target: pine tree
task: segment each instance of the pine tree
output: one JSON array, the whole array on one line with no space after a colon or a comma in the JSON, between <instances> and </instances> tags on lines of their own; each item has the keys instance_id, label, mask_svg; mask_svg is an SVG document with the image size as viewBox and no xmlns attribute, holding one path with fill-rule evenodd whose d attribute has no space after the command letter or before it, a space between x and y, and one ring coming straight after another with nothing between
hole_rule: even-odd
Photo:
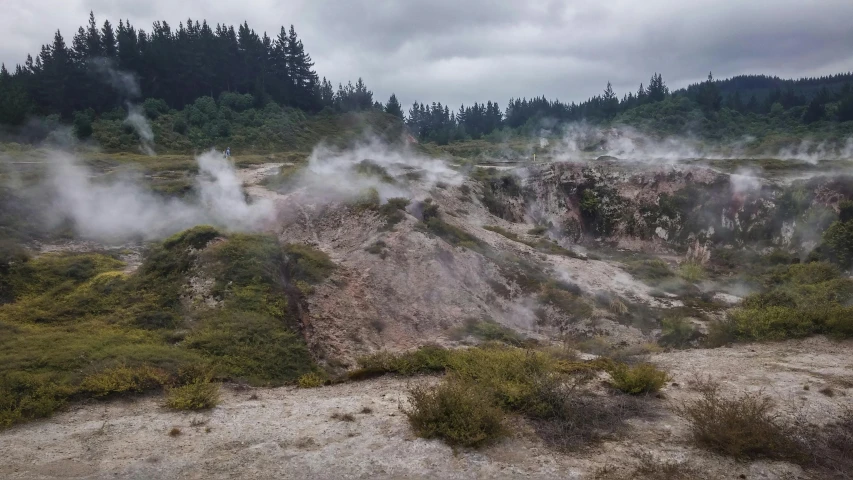
<instances>
[{"instance_id":1,"label":"pine tree","mask_svg":"<svg viewBox=\"0 0 853 480\"><path fill-rule=\"evenodd\" d=\"M652 102L658 102L664 100L669 93L669 89L664 82L661 74L655 73L651 78L647 92L648 100Z\"/></svg>"},{"instance_id":2,"label":"pine tree","mask_svg":"<svg viewBox=\"0 0 853 480\"><path fill-rule=\"evenodd\" d=\"M719 89L713 79L712 73L710 71L707 80L700 87L698 102L704 111L709 112L719 111L722 103L722 98Z\"/></svg>"},{"instance_id":3,"label":"pine tree","mask_svg":"<svg viewBox=\"0 0 853 480\"><path fill-rule=\"evenodd\" d=\"M386 113L390 114L402 119L403 117L403 112L400 104L397 99L396 95L392 93L384 109Z\"/></svg>"}]
</instances>

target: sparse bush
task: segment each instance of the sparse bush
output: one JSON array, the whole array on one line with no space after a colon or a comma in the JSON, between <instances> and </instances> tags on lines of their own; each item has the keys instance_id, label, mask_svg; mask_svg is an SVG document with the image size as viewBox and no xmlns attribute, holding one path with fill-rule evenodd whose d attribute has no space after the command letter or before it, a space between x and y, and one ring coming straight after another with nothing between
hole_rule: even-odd
<instances>
[{"instance_id":1,"label":"sparse bush","mask_svg":"<svg viewBox=\"0 0 853 480\"><path fill-rule=\"evenodd\" d=\"M199 379L191 383L185 385L174 387L168 389L166 403L167 407L177 410L201 410L213 408L219 403L219 385L202 379Z\"/></svg>"},{"instance_id":2,"label":"sparse bush","mask_svg":"<svg viewBox=\"0 0 853 480\"><path fill-rule=\"evenodd\" d=\"M543 289L539 296L541 303L549 304L574 321L581 320L590 316L593 312L592 306L581 297L579 290L559 283L549 283Z\"/></svg>"},{"instance_id":3,"label":"sparse bush","mask_svg":"<svg viewBox=\"0 0 853 480\"><path fill-rule=\"evenodd\" d=\"M689 343L695 339L697 334L696 329L690 321L681 317L668 317L663 319L661 323L662 327L662 335L658 342L662 345L680 348L686 347Z\"/></svg>"},{"instance_id":4,"label":"sparse bush","mask_svg":"<svg viewBox=\"0 0 853 480\"><path fill-rule=\"evenodd\" d=\"M410 202L410 200L406 198L389 198L386 203L379 208L380 215L384 216L386 220L386 225L382 228L385 230L390 230L404 219L406 214L406 209Z\"/></svg>"},{"instance_id":5,"label":"sparse bush","mask_svg":"<svg viewBox=\"0 0 853 480\"><path fill-rule=\"evenodd\" d=\"M540 225L531 229L526 232L530 235L535 235L537 236L542 235L548 231L548 227Z\"/></svg>"},{"instance_id":6,"label":"sparse bush","mask_svg":"<svg viewBox=\"0 0 853 480\"><path fill-rule=\"evenodd\" d=\"M706 276L705 268L700 263L693 261L686 261L680 265L678 272L679 276L685 280L691 282L697 282L705 278Z\"/></svg>"},{"instance_id":7,"label":"sparse bush","mask_svg":"<svg viewBox=\"0 0 853 480\"><path fill-rule=\"evenodd\" d=\"M627 428L626 422L629 418L643 414L645 409L637 399L628 396L604 397L586 392L581 389L582 384L594 377L585 373L581 376L576 371L571 378L550 375L537 378L536 388L529 404L523 413L532 419L535 430L547 445L562 451L573 451L584 448L608 438L612 438ZM591 364L594 372L599 367L595 364Z\"/></svg>"},{"instance_id":8,"label":"sparse bush","mask_svg":"<svg viewBox=\"0 0 853 480\"><path fill-rule=\"evenodd\" d=\"M139 393L158 388L167 383L168 375L161 370L147 366L131 367L120 365L85 377L81 383L80 390L96 397L103 397L120 394L131 393Z\"/></svg>"},{"instance_id":9,"label":"sparse bush","mask_svg":"<svg viewBox=\"0 0 853 480\"><path fill-rule=\"evenodd\" d=\"M737 341L737 328L733 321L729 319L724 319L711 322L708 327L708 332L704 340L704 345L711 348L716 348L728 345Z\"/></svg>"},{"instance_id":10,"label":"sparse bush","mask_svg":"<svg viewBox=\"0 0 853 480\"><path fill-rule=\"evenodd\" d=\"M368 378L389 373L397 373L403 375L411 375L444 371L448 364L448 359L451 354L448 350L435 346L424 346L416 350L396 355L386 352L381 352L358 359L359 369L349 372L349 378L355 380Z\"/></svg>"},{"instance_id":11,"label":"sparse bush","mask_svg":"<svg viewBox=\"0 0 853 480\"><path fill-rule=\"evenodd\" d=\"M437 217L431 217L426 223L427 230L451 244L457 246L475 249L482 247L481 241L460 228L445 222Z\"/></svg>"},{"instance_id":12,"label":"sparse bush","mask_svg":"<svg viewBox=\"0 0 853 480\"><path fill-rule=\"evenodd\" d=\"M386 168L369 160L364 160L355 165L355 171L361 175L377 177L384 183L395 183L394 179L388 172Z\"/></svg>"},{"instance_id":13,"label":"sparse bush","mask_svg":"<svg viewBox=\"0 0 853 480\"><path fill-rule=\"evenodd\" d=\"M323 386L328 383L329 379L325 372L318 372L309 372L302 375L297 379L297 383L298 387L303 388L315 388Z\"/></svg>"},{"instance_id":14,"label":"sparse bush","mask_svg":"<svg viewBox=\"0 0 853 480\"><path fill-rule=\"evenodd\" d=\"M641 279L649 281L656 285L661 280L673 277L674 275L665 261L658 259L649 259L645 260L640 260L626 263L626 270L634 276Z\"/></svg>"},{"instance_id":15,"label":"sparse bush","mask_svg":"<svg viewBox=\"0 0 853 480\"><path fill-rule=\"evenodd\" d=\"M645 394L657 392L671 379L667 373L648 363L644 363L632 367L622 364L618 364L609 370L612 386L621 391L633 395Z\"/></svg>"},{"instance_id":16,"label":"sparse bush","mask_svg":"<svg viewBox=\"0 0 853 480\"><path fill-rule=\"evenodd\" d=\"M805 460L805 453L793 431L782 424L778 416L773 413L773 401L760 393L748 393L732 398L724 398L715 384L703 389L701 398L679 407L678 413L689 422L693 438L699 445L716 452L738 458L768 458L772 459L801 461Z\"/></svg>"},{"instance_id":17,"label":"sparse bush","mask_svg":"<svg viewBox=\"0 0 853 480\"><path fill-rule=\"evenodd\" d=\"M356 419L354 415L349 413L344 414L336 413L331 416L332 420L333 419L345 422L354 422Z\"/></svg>"},{"instance_id":18,"label":"sparse bush","mask_svg":"<svg viewBox=\"0 0 853 480\"><path fill-rule=\"evenodd\" d=\"M167 249L184 248L203 249L212 240L221 235L214 227L206 225L200 225L176 234L170 237L163 242L163 247Z\"/></svg>"},{"instance_id":19,"label":"sparse bush","mask_svg":"<svg viewBox=\"0 0 853 480\"><path fill-rule=\"evenodd\" d=\"M477 447L499 438L505 434L503 424L503 412L493 404L493 400L489 392L454 377L433 387L422 385L417 385L409 390L409 407L404 412L418 436L425 438L440 438L452 446Z\"/></svg>"},{"instance_id":20,"label":"sparse bush","mask_svg":"<svg viewBox=\"0 0 853 480\"><path fill-rule=\"evenodd\" d=\"M289 244L284 247L285 252L291 259L291 269L293 278L311 283L319 283L326 279L335 270L335 264L331 260L327 254L315 248L301 244Z\"/></svg>"},{"instance_id":21,"label":"sparse bush","mask_svg":"<svg viewBox=\"0 0 853 480\"><path fill-rule=\"evenodd\" d=\"M457 337L466 336L472 336L481 340L490 341L495 341L517 346L521 344L523 340L522 336L513 330L492 321L479 321L473 318L466 320L465 325L458 329L456 333Z\"/></svg>"},{"instance_id":22,"label":"sparse bush","mask_svg":"<svg viewBox=\"0 0 853 480\"><path fill-rule=\"evenodd\" d=\"M430 220L439 218L439 209L438 205L432 202L431 199L428 199L423 202L422 207L422 221L428 224Z\"/></svg>"}]
</instances>

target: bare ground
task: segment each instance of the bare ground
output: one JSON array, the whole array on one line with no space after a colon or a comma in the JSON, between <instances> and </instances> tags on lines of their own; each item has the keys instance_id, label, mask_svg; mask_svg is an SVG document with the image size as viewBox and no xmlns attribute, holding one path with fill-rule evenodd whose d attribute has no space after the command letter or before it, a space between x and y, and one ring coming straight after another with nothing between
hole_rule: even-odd
<instances>
[{"instance_id":1,"label":"bare ground","mask_svg":"<svg viewBox=\"0 0 853 480\"><path fill-rule=\"evenodd\" d=\"M410 379L391 377L306 390L289 387L270 389L242 389L225 386L221 405L204 413L174 413L163 408L160 396L79 405L50 419L16 427L0 434L0 477L11 479L96 479L119 478L141 479L392 478L605 478L613 474L630 475L641 454L648 453L661 461L685 464L693 470L692 478L805 479L822 477L785 462L737 462L692 447L686 424L670 408L698 394L691 387L697 376L709 375L721 382L724 393L761 390L775 398L781 413L798 414L819 425L836 417L853 396L853 342L834 342L820 337L804 340L706 350L688 350L654 355L650 360L669 369L674 378L661 397L645 399L658 414L631 421L630 430L620 437L579 453L557 453L542 444L525 421L513 418L513 436L479 451L460 450L456 452L439 441L416 439L399 407L405 404L407 386L414 381L434 381L433 377ZM818 392L824 386L832 386L836 394L832 398ZM353 422L331 418L335 414L354 414ZM173 427L181 430L179 435L169 435Z\"/></svg>"}]
</instances>

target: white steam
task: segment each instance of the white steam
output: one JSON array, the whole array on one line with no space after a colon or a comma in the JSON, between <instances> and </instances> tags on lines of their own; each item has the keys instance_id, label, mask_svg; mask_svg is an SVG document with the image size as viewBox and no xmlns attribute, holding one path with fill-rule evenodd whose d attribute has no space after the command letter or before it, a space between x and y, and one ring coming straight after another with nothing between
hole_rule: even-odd
<instances>
[{"instance_id":1,"label":"white steam","mask_svg":"<svg viewBox=\"0 0 853 480\"><path fill-rule=\"evenodd\" d=\"M564 125L558 143L551 150L551 158L557 161L581 162L593 160L602 156L609 156L623 161L638 162L671 163L694 159L764 159L771 158L800 161L814 164L821 160L853 160L853 137L844 140L815 142L807 139L795 145L773 148L760 146L755 137L745 135L740 139L723 145L705 142L698 138L669 136L665 137L652 137L626 125L607 128L596 127L583 122Z\"/></svg>"},{"instance_id":2,"label":"white steam","mask_svg":"<svg viewBox=\"0 0 853 480\"><path fill-rule=\"evenodd\" d=\"M116 69L112 60L105 58L89 59L89 63L92 67L94 73L124 96L128 98L137 98L142 94L135 74Z\"/></svg>"},{"instance_id":3,"label":"white steam","mask_svg":"<svg viewBox=\"0 0 853 480\"><path fill-rule=\"evenodd\" d=\"M101 80L110 85L125 98L129 116L123 122L132 128L140 138L140 150L147 155L154 156L154 135L151 126L140 107L129 100L138 98L141 94L141 90L135 74L117 69L111 59L96 58L89 61L93 71Z\"/></svg>"},{"instance_id":4,"label":"white steam","mask_svg":"<svg viewBox=\"0 0 853 480\"><path fill-rule=\"evenodd\" d=\"M463 182L464 178L460 173L450 168L445 161L420 155L408 149L395 149L374 139L348 149L340 150L321 144L314 148L307 165L298 176L295 183L300 187L303 193L317 200L338 201L359 196L369 189L376 189L382 201L395 197L411 198L440 184L459 185ZM359 166L366 164L381 167L382 173L387 175L359 172Z\"/></svg>"},{"instance_id":5,"label":"white steam","mask_svg":"<svg viewBox=\"0 0 853 480\"><path fill-rule=\"evenodd\" d=\"M762 182L760 177L756 175L753 171L746 169L740 169L738 172L730 175L730 182L732 187L732 191L736 194L744 194L760 190Z\"/></svg>"},{"instance_id":6,"label":"white steam","mask_svg":"<svg viewBox=\"0 0 853 480\"><path fill-rule=\"evenodd\" d=\"M125 120L124 123L130 126L138 135L141 141L140 148L147 155L154 156L155 152L153 148L154 142L154 135L151 127L141 108L135 105L128 103L128 116Z\"/></svg>"},{"instance_id":7,"label":"white steam","mask_svg":"<svg viewBox=\"0 0 853 480\"><path fill-rule=\"evenodd\" d=\"M70 219L80 237L108 242L139 238L148 240L161 238L198 224L211 224L233 230L255 230L274 218L274 210L271 201L259 200L249 204L245 198L235 172L228 162L218 152L212 151L197 157L200 173L197 183L199 200L166 199L157 195L130 178L125 178L104 182L94 181L92 172L80 164L69 154L57 153L52 156L47 186L54 199L53 212L57 220Z\"/></svg>"}]
</instances>

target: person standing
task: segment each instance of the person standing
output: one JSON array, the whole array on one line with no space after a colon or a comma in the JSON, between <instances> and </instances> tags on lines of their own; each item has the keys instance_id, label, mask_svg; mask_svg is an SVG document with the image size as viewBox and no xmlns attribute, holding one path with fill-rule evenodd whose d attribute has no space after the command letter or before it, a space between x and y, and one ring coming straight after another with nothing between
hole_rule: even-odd
<instances>
[{"instance_id":1,"label":"person standing","mask_svg":"<svg viewBox=\"0 0 853 480\"><path fill-rule=\"evenodd\" d=\"M226 158L230 158L231 154L230 147L227 147L225 152L225 156Z\"/></svg>"}]
</instances>

